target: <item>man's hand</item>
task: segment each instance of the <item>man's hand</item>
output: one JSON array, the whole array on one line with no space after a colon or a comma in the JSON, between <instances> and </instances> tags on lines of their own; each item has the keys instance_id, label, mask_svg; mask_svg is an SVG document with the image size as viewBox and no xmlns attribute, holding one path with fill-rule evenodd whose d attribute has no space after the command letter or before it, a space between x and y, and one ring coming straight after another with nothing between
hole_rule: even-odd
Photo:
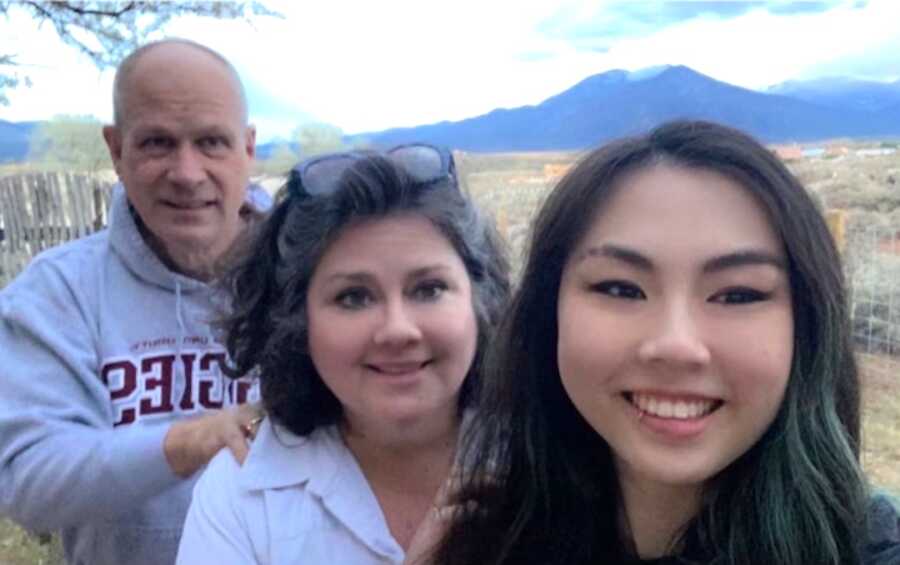
<instances>
[{"instance_id":1,"label":"man's hand","mask_svg":"<svg viewBox=\"0 0 900 565\"><path fill-rule=\"evenodd\" d=\"M221 410L210 411L198 417L173 423L164 439L164 452L167 460L174 473L186 479L203 466L223 447L228 447L238 462L243 463L249 449L249 441L255 432L255 424L259 423L260 407L254 404L246 404Z\"/></svg>"}]
</instances>

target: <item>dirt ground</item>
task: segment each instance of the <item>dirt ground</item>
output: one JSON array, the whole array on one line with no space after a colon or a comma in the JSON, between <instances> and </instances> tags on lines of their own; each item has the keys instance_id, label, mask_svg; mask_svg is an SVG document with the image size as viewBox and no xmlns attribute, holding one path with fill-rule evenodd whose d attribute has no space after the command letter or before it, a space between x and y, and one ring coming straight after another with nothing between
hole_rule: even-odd
<instances>
[{"instance_id":1,"label":"dirt ground","mask_svg":"<svg viewBox=\"0 0 900 565\"><path fill-rule=\"evenodd\" d=\"M887 490L900 498L900 359L880 356L860 355L861 378L863 385L863 442L862 459L863 465L873 485Z\"/></svg>"}]
</instances>

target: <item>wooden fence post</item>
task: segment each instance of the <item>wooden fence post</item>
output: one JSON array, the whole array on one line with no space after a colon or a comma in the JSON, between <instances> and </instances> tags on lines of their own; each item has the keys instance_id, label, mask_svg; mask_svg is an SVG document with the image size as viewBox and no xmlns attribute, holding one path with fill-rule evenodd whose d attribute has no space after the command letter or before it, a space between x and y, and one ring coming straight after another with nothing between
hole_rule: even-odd
<instances>
[{"instance_id":1,"label":"wooden fence post","mask_svg":"<svg viewBox=\"0 0 900 565\"><path fill-rule=\"evenodd\" d=\"M831 233L837 248L840 253L844 253L846 245L846 211L839 209L831 209L826 212L825 217L828 228Z\"/></svg>"},{"instance_id":2,"label":"wooden fence post","mask_svg":"<svg viewBox=\"0 0 900 565\"><path fill-rule=\"evenodd\" d=\"M105 224L104 218L106 211L103 195L103 187L95 180L92 185L94 217L93 226L94 231L99 231Z\"/></svg>"},{"instance_id":3,"label":"wooden fence post","mask_svg":"<svg viewBox=\"0 0 900 565\"><path fill-rule=\"evenodd\" d=\"M3 240L0 244L0 287L13 278L33 256L43 250L63 242L81 237L104 228L108 218L109 190L105 183L80 174L41 172L16 175L0 178L0 227L3 231Z\"/></svg>"}]
</instances>

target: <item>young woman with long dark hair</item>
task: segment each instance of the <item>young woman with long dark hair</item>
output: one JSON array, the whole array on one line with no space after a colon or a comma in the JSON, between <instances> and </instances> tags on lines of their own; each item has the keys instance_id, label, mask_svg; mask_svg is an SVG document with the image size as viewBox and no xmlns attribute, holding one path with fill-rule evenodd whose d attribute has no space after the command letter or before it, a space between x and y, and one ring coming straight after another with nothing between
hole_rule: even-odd
<instances>
[{"instance_id":1,"label":"young woman with long dark hair","mask_svg":"<svg viewBox=\"0 0 900 565\"><path fill-rule=\"evenodd\" d=\"M537 215L523 276L490 355L481 404L459 469L459 485L452 487L429 529L444 533L435 546L423 542L430 563L446 565L689 563L740 565L847 565L900 563L897 515L887 499L871 496L860 465L860 398L840 259L823 218L802 186L769 150L745 134L710 122L681 121L663 125L644 135L613 142L587 154L559 183Z\"/></svg>"}]
</instances>

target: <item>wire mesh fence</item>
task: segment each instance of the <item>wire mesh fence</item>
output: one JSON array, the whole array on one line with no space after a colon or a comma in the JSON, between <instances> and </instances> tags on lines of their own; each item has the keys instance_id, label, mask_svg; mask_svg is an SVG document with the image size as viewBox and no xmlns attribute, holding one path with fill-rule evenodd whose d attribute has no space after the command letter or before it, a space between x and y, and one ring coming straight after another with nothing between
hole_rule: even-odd
<instances>
[{"instance_id":1,"label":"wire mesh fence","mask_svg":"<svg viewBox=\"0 0 900 565\"><path fill-rule=\"evenodd\" d=\"M843 241L843 252L846 276L850 289L850 309L853 326L853 338L857 351L866 355L881 357L876 370L888 372L900 379L900 225L871 222L858 222L846 225Z\"/></svg>"}]
</instances>

